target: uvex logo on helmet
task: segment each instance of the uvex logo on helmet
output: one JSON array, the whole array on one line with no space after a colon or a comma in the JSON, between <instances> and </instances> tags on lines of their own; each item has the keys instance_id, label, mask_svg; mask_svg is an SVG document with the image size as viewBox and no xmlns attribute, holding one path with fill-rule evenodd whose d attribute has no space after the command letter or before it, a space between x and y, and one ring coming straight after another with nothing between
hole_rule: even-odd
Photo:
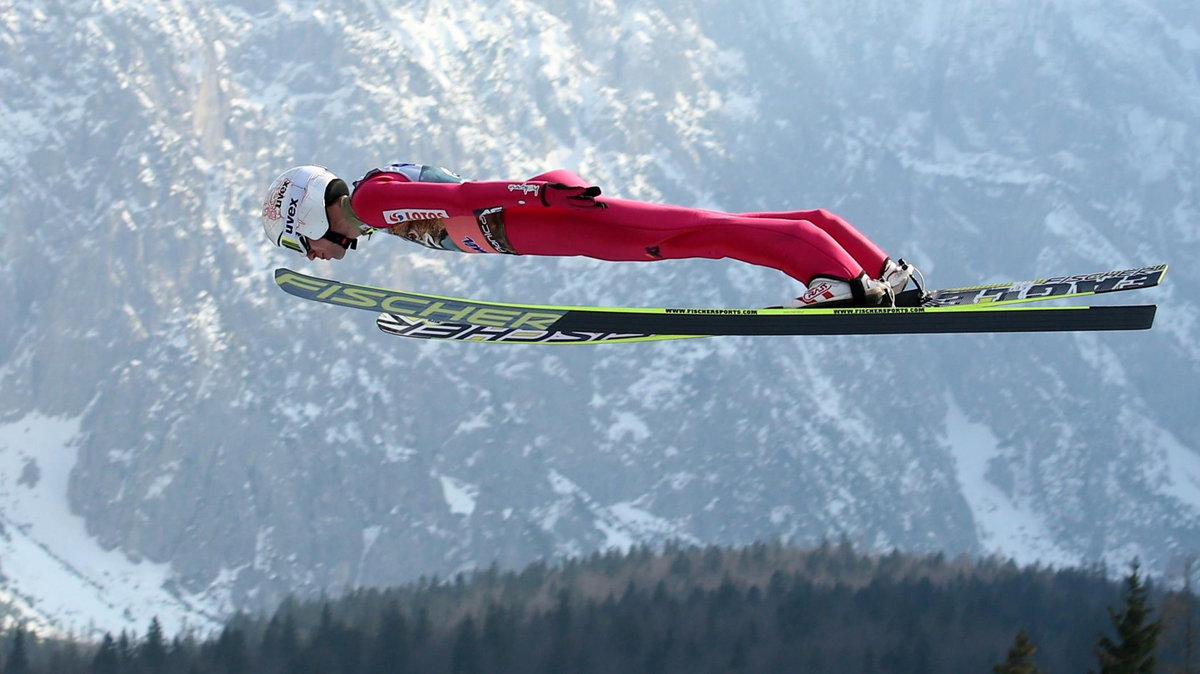
<instances>
[{"instance_id":1,"label":"uvex logo on helmet","mask_svg":"<svg viewBox=\"0 0 1200 674\"><path fill-rule=\"evenodd\" d=\"M285 226L285 232L290 234L295 233L296 218L296 214L299 204L299 200L295 198L290 199L287 214L287 220Z\"/></svg>"}]
</instances>

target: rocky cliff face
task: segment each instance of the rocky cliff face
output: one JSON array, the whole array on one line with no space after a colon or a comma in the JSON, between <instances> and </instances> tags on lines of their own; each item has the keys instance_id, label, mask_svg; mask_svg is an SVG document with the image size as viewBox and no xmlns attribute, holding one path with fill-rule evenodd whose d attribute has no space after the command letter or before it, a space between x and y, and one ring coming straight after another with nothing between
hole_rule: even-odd
<instances>
[{"instance_id":1,"label":"rocky cliff face","mask_svg":"<svg viewBox=\"0 0 1200 674\"><path fill-rule=\"evenodd\" d=\"M1200 369L1195 298L1200 174L1200 24L1186 2L1051 2L993 7L952 0L799 8L793 3L590 2L567 10L552 2L260 3L34 2L0 8L0 167L9 178L0 243L0 571L11 602L56 624L149 619L146 610L198 622L236 607L269 606L287 593L400 582L417 576L670 538L731 544L778 537L801 544L844 535L865 547L1015 555L1021 561L1124 563L1135 554L1155 570L1200 545L1200 423L1192 412ZM1167 286L1127 300L1160 303L1160 321L1152 333L787 339L728 339L590 348L523 348L411 342L377 334L368 316L295 302L272 287L270 269L300 262L264 244L256 218L261 194L274 175L292 163L323 163L349 178L394 159L444 164L471 178L520 178L557 165L574 168L613 195L735 210L832 207L944 285L1172 262ZM363 282L486 298L581 304L764 306L791 296L796 286L775 272L710 261L616 264L585 260L444 256L379 236L345 263L300 268ZM36 560L88 591L88 603L53 597L20 560Z\"/></svg>"}]
</instances>

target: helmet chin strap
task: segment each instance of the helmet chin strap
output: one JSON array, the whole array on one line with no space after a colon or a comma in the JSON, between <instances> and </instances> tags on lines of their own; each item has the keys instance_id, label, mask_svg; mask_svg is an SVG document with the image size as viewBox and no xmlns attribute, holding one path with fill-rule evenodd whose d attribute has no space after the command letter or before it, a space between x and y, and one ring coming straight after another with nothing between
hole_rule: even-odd
<instances>
[{"instance_id":1,"label":"helmet chin strap","mask_svg":"<svg viewBox=\"0 0 1200 674\"><path fill-rule=\"evenodd\" d=\"M357 240L333 231L330 229L323 234L321 238L330 241L346 250L357 249Z\"/></svg>"}]
</instances>

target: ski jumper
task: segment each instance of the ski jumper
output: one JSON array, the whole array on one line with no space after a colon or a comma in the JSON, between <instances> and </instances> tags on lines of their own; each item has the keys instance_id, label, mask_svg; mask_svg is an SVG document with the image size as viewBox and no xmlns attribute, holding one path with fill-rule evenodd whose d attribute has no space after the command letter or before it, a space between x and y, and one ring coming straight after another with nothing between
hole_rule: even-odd
<instances>
[{"instance_id":1,"label":"ski jumper","mask_svg":"<svg viewBox=\"0 0 1200 674\"><path fill-rule=\"evenodd\" d=\"M430 247L476 253L500 253L524 255L583 256L612 261L645 261L693 258L728 258L776 269L808 285L815 276L852 280L865 271L869 277L879 276L888 255L841 217L825 210L736 214L612 198L581 202L591 207L577 207L554 197L554 191L567 186L582 188L590 184L574 173L560 168L523 181L463 181L445 169L413 164L395 164L370 172L356 183L350 202L355 215L365 223Z\"/></svg>"}]
</instances>

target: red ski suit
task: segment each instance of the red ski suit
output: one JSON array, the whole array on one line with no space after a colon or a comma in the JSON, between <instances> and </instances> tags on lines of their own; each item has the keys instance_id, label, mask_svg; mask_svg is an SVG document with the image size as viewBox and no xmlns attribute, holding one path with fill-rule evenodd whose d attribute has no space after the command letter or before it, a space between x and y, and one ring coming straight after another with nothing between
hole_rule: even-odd
<instances>
[{"instance_id":1,"label":"red ski suit","mask_svg":"<svg viewBox=\"0 0 1200 674\"><path fill-rule=\"evenodd\" d=\"M350 206L361 221L431 247L479 253L503 253L527 255L583 256L612 261L644 261L691 258L728 258L777 269L806 284L817 276L850 280L866 271L869 277L879 276L887 256L878 246L840 217L826 210L736 214L602 197L603 209L590 200L553 199L556 184L581 187L590 184L574 173L560 168L523 181L447 182L450 173L434 169L436 182L424 182L431 166L398 164L369 174L356 184Z\"/></svg>"}]
</instances>

